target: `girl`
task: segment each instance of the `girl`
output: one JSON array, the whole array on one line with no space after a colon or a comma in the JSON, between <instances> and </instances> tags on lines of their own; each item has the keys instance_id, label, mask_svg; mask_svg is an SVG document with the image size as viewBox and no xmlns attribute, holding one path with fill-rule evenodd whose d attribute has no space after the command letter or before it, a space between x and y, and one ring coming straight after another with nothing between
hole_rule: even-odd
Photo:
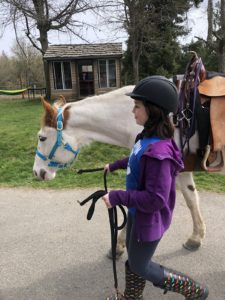
<instances>
[{"instance_id":1,"label":"girl","mask_svg":"<svg viewBox=\"0 0 225 300\"><path fill-rule=\"evenodd\" d=\"M126 184L126 191L118 190L111 191L102 198L108 208L121 204L128 207L128 217L126 243L128 254L128 260L125 265L125 273L126 285L124 294L119 297L124 300L132 300L143 299L143 292L146 280L150 281L156 286L165 290L165 292L170 291L182 294L187 299L206 299L208 295L208 288L196 282L188 276L160 265L151 260L163 235L171 224L176 195L175 181L177 174L182 170L183 165L180 152L173 138L174 128L169 117L170 112L176 113L178 106L178 95L177 90L174 84L164 77L160 76L150 76L140 81L128 96L134 99L134 107L133 112L136 123L144 127L143 131L137 136L134 146L129 157L114 162L105 166L105 170L109 172L119 169L127 169Z\"/></svg>"}]
</instances>

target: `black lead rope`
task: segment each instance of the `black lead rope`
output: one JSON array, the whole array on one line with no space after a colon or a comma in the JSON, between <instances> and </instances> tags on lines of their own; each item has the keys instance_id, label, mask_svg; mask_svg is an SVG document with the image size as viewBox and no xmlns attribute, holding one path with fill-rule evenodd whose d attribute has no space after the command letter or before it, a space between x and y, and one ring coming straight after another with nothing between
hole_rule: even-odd
<instances>
[{"instance_id":1,"label":"black lead rope","mask_svg":"<svg viewBox=\"0 0 225 300\"><path fill-rule=\"evenodd\" d=\"M118 287L117 271L116 268L116 252L117 242L118 230L121 230L126 225L127 219L126 213L125 210L122 205L119 205L119 207L122 212L123 216L123 220L122 224L118 227L118 220L117 209L116 207L110 208L108 210L109 219L111 235L111 246L112 258L113 266L114 282L114 286L118 297L119 294ZM87 220L91 220L95 210L95 205L98 200L103 196L108 193L107 188L107 181L106 177L107 175L107 171L105 171L104 174L104 190L99 190L95 192L81 202L79 200L78 203L82 206L86 204L86 203L92 200L92 203L88 211L87 216ZM98 168L96 169L91 169L79 170L77 174L81 174L85 172L93 172L105 170L102 168Z\"/></svg>"},{"instance_id":2,"label":"black lead rope","mask_svg":"<svg viewBox=\"0 0 225 300\"><path fill-rule=\"evenodd\" d=\"M90 172L88 173L93 172L102 171L105 169L103 168L96 168L94 169L81 169L77 171L77 174L87 173Z\"/></svg>"}]
</instances>

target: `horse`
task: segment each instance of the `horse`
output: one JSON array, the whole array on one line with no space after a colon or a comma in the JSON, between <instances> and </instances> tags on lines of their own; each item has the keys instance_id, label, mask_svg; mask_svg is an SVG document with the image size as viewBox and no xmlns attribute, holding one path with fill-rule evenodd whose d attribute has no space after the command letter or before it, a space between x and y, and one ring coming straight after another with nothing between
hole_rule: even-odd
<instances>
[{"instance_id":1,"label":"horse","mask_svg":"<svg viewBox=\"0 0 225 300\"><path fill-rule=\"evenodd\" d=\"M178 113L173 118L175 125L174 139L182 151L185 167L184 171L179 174L177 181L191 214L193 226L193 230L190 236L183 245L187 250L197 250L202 244L206 231L206 227L200 209L200 200L193 177L193 171L202 170L213 172L224 172L224 149L225 141L223 133L225 129L223 120L225 116L225 80L225 74L219 74L214 72L207 74L203 64L197 53L193 52L193 56L187 66L182 80L174 80L179 90L179 106ZM133 102L125 95L132 91L135 86L127 86L101 95L89 97L80 101L67 104L63 95L52 105L42 98L41 100L45 112L42 126L38 134L38 142L33 169L34 176L42 180L51 180L55 178L57 169L66 167L73 163L82 146L86 145L95 140L101 142L117 145L131 149L136 136L143 128L135 124L132 114ZM118 238L117 251L118 255L123 253L125 244L125 228L120 234Z\"/></svg>"},{"instance_id":2,"label":"horse","mask_svg":"<svg viewBox=\"0 0 225 300\"><path fill-rule=\"evenodd\" d=\"M93 141L97 141L117 145L131 149L136 136L142 129L139 125L136 125L132 114L133 102L126 94L132 91L135 86L126 86L101 95L89 97L79 101L67 104L63 95L52 105L42 98L41 101L44 108L44 114L42 126L38 134L38 143L33 168L33 172L36 177L41 180L51 180L55 178L57 170L69 166L76 158L78 153L83 146L88 144ZM193 231L188 239L183 245L186 249L195 250L201 246L205 235L206 227L200 209L200 204L199 197L193 177L193 173L189 171L180 173L177 180L191 214L193 225ZM125 228L121 232L118 238L117 251L118 255L123 253L125 245ZM190 140L192 149L198 149L197 132ZM178 145L180 145L179 130L180 129L176 128L174 137Z\"/></svg>"}]
</instances>

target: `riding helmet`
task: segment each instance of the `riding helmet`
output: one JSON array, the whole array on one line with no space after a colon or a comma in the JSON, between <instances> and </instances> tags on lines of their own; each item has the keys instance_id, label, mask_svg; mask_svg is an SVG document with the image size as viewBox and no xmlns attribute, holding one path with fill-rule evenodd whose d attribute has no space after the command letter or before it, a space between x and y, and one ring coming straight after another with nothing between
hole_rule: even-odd
<instances>
[{"instance_id":1,"label":"riding helmet","mask_svg":"<svg viewBox=\"0 0 225 300\"><path fill-rule=\"evenodd\" d=\"M160 107L169 113L170 112L176 113L178 108L178 92L176 86L170 80L163 76L150 76L145 78L138 82L131 93L125 94L134 99L149 102Z\"/></svg>"}]
</instances>

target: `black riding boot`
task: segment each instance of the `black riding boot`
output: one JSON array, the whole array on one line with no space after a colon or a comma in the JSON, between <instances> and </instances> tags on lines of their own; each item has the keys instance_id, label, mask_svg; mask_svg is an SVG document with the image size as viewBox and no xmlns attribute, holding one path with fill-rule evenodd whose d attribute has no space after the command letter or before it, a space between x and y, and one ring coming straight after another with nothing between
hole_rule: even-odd
<instances>
[{"instance_id":1,"label":"black riding boot","mask_svg":"<svg viewBox=\"0 0 225 300\"><path fill-rule=\"evenodd\" d=\"M193 299L200 300L205 300L208 296L208 289L207 287L200 284L195 281L188 276L179 272L177 272L173 270L164 268L164 281L159 284L155 286L157 286L163 289L165 294L168 290L169 291L175 292L181 294L186 298L184 299L195 300Z\"/></svg>"},{"instance_id":2,"label":"black riding boot","mask_svg":"<svg viewBox=\"0 0 225 300\"><path fill-rule=\"evenodd\" d=\"M111 295L113 296L107 298L106 300L143 300L143 293L145 286L145 282L146 282L143 278L136 274L131 271L129 267L128 261L126 261L125 266L125 290L123 294L118 293L120 294Z\"/></svg>"}]
</instances>

